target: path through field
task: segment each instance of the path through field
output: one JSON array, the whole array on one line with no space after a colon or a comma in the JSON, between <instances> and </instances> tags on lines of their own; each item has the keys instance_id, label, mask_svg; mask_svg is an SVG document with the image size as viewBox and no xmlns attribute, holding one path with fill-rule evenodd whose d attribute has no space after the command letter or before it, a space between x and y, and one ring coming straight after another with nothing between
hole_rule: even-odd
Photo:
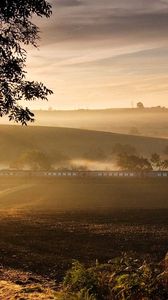
<instances>
[{"instance_id":1,"label":"path through field","mask_svg":"<svg viewBox=\"0 0 168 300\"><path fill-rule=\"evenodd\" d=\"M35 184L33 183L24 183L22 184L18 184L14 186L12 186L8 188L0 187L0 207L8 207L12 209L19 208L21 208L25 206L26 204L24 200L23 198L21 202L18 197L18 202L17 199L17 193L22 192L26 193L27 190L31 190ZM13 201L13 196L15 196L16 200L17 201ZM30 204L31 202L31 197L30 199Z\"/></svg>"},{"instance_id":2,"label":"path through field","mask_svg":"<svg viewBox=\"0 0 168 300\"><path fill-rule=\"evenodd\" d=\"M2 197L12 193L27 189L27 188L31 188L31 187L35 185L33 184L22 184L20 187L20 185L18 186L14 186L16 187L5 189L0 191L0 198L2 198Z\"/></svg>"}]
</instances>

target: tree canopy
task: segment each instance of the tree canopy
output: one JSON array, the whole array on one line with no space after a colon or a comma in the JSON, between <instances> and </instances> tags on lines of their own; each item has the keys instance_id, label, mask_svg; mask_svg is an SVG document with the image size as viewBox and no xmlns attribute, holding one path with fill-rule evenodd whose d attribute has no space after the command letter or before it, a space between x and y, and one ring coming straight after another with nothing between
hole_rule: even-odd
<instances>
[{"instance_id":1,"label":"tree canopy","mask_svg":"<svg viewBox=\"0 0 168 300\"><path fill-rule=\"evenodd\" d=\"M29 150L21 155L14 163L13 166L15 168L22 169L27 167L33 170L46 170L51 169L52 164L51 161L50 157L45 153L39 150Z\"/></svg>"},{"instance_id":2,"label":"tree canopy","mask_svg":"<svg viewBox=\"0 0 168 300\"><path fill-rule=\"evenodd\" d=\"M138 102L137 105L138 110L139 109L143 109L144 108L144 104L142 102Z\"/></svg>"},{"instance_id":3,"label":"tree canopy","mask_svg":"<svg viewBox=\"0 0 168 300\"><path fill-rule=\"evenodd\" d=\"M142 156L140 157L136 155L134 155L120 154L118 157L118 166L126 170L137 171L148 171L152 170L152 167L150 161L146 158L142 157Z\"/></svg>"},{"instance_id":4,"label":"tree canopy","mask_svg":"<svg viewBox=\"0 0 168 300\"><path fill-rule=\"evenodd\" d=\"M47 96L53 92L40 82L30 81L26 80L26 73L25 68L27 53L26 55L25 45L32 45L37 47L37 42L39 38L39 29L32 21L33 14L42 17L50 17L51 13L51 6L47 1L43 0L2 0L0 3L0 116L8 115L9 120L13 120L22 124L25 125L30 121L34 121L34 114L30 111L28 107L24 107L20 104L21 100L31 101L40 99L47 100Z\"/></svg>"},{"instance_id":5,"label":"tree canopy","mask_svg":"<svg viewBox=\"0 0 168 300\"><path fill-rule=\"evenodd\" d=\"M119 153L118 156L117 163L120 168L125 170L134 171L148 171L155 170L153 171L163 170L167 170L168 168L168 160L162 160L159 154L155 153L152 154L150 158L147 158L142 156L134 155L130 155L125 152L126 153L122 152L124 153Z\"/></svg>"}]
</instances>

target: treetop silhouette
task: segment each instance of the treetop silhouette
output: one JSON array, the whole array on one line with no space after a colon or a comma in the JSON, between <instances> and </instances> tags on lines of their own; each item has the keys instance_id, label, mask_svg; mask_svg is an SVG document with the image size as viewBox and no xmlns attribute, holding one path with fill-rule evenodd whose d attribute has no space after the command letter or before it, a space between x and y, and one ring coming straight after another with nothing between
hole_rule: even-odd
<instances>
[{"instance_id":1,"label":"treetop silhouette","mask_svg":"<svg viewBox=\"0 0 168 300\"><path fill-rule=\"evenodd\" d=\"M25 46L30 44L37 47L37 42L39 38L39 29L32 21L32 16L36 15L40 17L50 17L51 13L51 5L45 0L4 0L0 2L0 117L7 115L9 119L22 124L25 125L29 122L34 122L34 114L30 111L28 107L23 107L20 103L21 100L31 101L38 100L38 99L47 100L47 96L53 92L40 82L30 81L26 80L26 74L25 67L27 55L24 45Z\"/></svg>"}]
</instances>

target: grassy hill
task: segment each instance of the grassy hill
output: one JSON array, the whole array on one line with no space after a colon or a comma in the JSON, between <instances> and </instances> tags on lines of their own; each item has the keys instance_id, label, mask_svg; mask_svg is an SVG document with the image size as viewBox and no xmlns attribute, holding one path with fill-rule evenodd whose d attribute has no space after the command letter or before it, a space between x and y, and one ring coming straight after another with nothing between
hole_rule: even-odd
<instances>
[{"instance_id":1,"label":"grassy hill","mask_svg":"<svg viewBox=\"0 0 168 300\"><path fill-rule=\"evenodd\" d=\"M28 127L0 125L0 141L1 145L0 150L0 157L1 163L11 161L17 158L21 154L30 149L37 149L46 153L54 158L55 158L61 154L67 156L71 159L83 159L86 153L91 152L94 159L94 153L100 149L107 155L111 155L113 147L117 144L130 145L136 148L138 153L146 155L156 152L162 154L165 148L168 144L168 139L143 137L137 136L111 133L87 130L65 128L30 126Z\"/></svg>"},{"instance_id":2,"label":"grassy hill","mask_svg":"<svg viewBox=\"0 0 168 300\"><path fill-rule=\"evenodd\" d=\"M37 149L44 152L54 158L59 158L60 153L72 159L83 159L86 152L92 152L93 158L97 149L101 149L107 155L111 154L114 146L119 143L124 145L128 144L134 146L140 154L148 155L155 152L162 154L165 148L168 144L168 139L143 137L137 136L118 134L104 132L75 129L50 127L30 126L27 127L0 125L0 162L2 165L18 158L23 153L28 150Z\"/></svg>"},{"instance_id":3,"label":"grassy hill","mask_svg":"<svg viewBox=\"0 0 168 300\"><path fill-rule=\"evenodd\" d=\"M134 109L115 109L89 110L55 111L57 110L49 111L35 111L36 125L40 125L60 127L65 127L87 129L104 131L111 132L128 134L132 133L145 136L162 137L168 137L168 109L156 108Z\"/></svg>"}]
</instances>

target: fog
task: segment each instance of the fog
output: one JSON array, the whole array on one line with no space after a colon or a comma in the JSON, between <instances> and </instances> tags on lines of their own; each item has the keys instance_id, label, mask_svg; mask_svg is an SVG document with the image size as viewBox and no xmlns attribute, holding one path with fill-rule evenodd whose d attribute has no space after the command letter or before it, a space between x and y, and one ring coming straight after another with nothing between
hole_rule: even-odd
<instances>
[{"instance_id":1,"label":"fog","mask_svg":"<svg viewBox=\"0 0 168 300\"><path fill-rule=\"evenodd\" d=\"M65 111L58 111L54 110L44 111L35 111L35 119L36 117L35 125L40 125L62 127L88 129L111 132L118 133L130 134L155 137L159 137L168 138L168 125L167 121L168 117L168 109L157 108L149 109L119 109L97 110L87 110Z\"/></svg>"},{"instance_id":2,"label":"fog","mask_svg":"<svg viewBox=\"0 0 168 300\"><path fill-rule=\"evenodd\" d=\"M34 111L35 117L35 122L27 125L32 126L38 126L59 127L74 128L83 129L94 130L125 134L142 136L155 137L168 138L168 125L167 121L168 117L168 109L156 107L157 108L133 109L115 109L93 110L73 110L65 111L53 110L50 107L49 110L38 110ZM13 125L19 125L9 121L7 117L2 117L4 118L0 118L0 124Z\"/></svg>"},{"instance_id":3,"label":"fog","mask_svg":"<svg viewBox=\"0 0 168 300\"><path fill-rule=\"evenodd\" d=\"M118 170L119 168L117 165L116 161L115 159L111 160L100 161L96 160L92 161L94 160L78 159L74 159L70 161L69 164L61 164L60 167L68 169L81 170L94 170L92 171L101 170ZM57 165L54 166L57 168Z\"/></svg>"}]
</instances>

